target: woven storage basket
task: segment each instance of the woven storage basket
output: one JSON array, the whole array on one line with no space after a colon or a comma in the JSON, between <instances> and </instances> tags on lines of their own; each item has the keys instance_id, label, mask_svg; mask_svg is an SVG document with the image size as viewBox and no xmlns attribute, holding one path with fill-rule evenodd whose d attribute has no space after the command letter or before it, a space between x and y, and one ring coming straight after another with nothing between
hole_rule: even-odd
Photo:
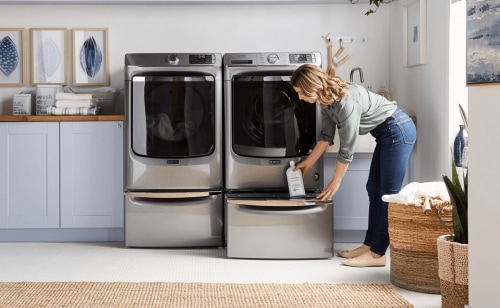
<instances>
[{"instance_id":1,"label":"woven storage basket","mask_svg":"<svg viewBox=\"0 0 500 308\"><path fill-rule=\"evenodd\" d=\"M439 207L446 206L450 207L450 202L446 201L438 204L431 204L432 211L424 213L421 206L396 203L389 203L388 214L390 245L390 257L391 267L390 272L391 282L395 285L409 290L426 293L440 294L440 282L438 272L437 245L436 241L438 237L444 234L449 234L448 229L440 222L438 217L434 210L437 206ZM452 215L451 209L440 212L443 220L448 226L452 224Z\"/></svg>"},{"instance_id":2,"label":"woven storage basket","mask_svg":"<svg viewBox=\"0 0 500 308\"><path fill-rule=\"evenodd\" d=\"M441 299L442 307L445 308L464 307L468 302L469 298L468 293L468 246L469 245L451 241L451 236L442 236L437 239L437 243L439 262L439 272L441 292Z\"/></svg>"}]
</instances>

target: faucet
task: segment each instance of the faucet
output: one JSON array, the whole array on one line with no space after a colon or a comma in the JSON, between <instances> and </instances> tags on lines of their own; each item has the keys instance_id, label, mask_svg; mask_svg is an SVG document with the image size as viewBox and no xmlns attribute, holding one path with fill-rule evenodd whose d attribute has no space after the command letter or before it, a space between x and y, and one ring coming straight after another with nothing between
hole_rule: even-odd
<instances>
[{"instance_id":1,"label":"faucet","mask_svg":"<svg viewBox=\"0 0 500 308\"><path fill-rule=\"evenodd\" d=\"M364 82L363 72L361 68L360 67L356 67L352 69L350 73L350 81L353 82L353 76L355 71L359 71L360 78L360 82Z\"/></svg>"}]
</instances>

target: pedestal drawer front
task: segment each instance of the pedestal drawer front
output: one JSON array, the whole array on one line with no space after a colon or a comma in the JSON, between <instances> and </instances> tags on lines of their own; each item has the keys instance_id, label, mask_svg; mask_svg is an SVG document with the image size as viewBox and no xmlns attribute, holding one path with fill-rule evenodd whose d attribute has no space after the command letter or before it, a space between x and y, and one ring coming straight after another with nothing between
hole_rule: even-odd
<instances>
[{"instance_id":1,"label":"pedestal drawer front","mask_svg":"<svg viewBox=\"0 0 500 308\"><path fill-rule=\"evenodd\" d=\"M333 204L319 204L310 206L298 207L255 206L232 203L230 198L227 203L227 257L244 258L283 259L310 259L331 258L333 254Z\"/></svg>"},{"instance_id":2,"label":"pedestal drawer front","mask_svg":"<svg viewBox=\"0 0 500 308\"><path fill-rule=\"evenodd\" d=\"M219 246L223 245L223 217L222 212L223 202L222 193L211 194L207 196L199 197L171 198L138 197L129 195L125 195L125 246L132 247L188 247Z\"/></svg>"}]
</instances>

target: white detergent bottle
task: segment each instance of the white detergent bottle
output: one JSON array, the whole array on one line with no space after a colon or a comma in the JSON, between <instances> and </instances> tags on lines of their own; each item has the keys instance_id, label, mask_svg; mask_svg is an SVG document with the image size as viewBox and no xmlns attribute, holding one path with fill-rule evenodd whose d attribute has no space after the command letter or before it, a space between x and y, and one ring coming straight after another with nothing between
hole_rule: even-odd
<instances>
[{"instance_id":1,"label":"white detergent bottle","mask_svg":"<svg viewBox=\"0 0 500 308\"><path fill-rule=\"evenodd\" d=\"M290 166L286 171L286 175L288 184L289 192L291 198L298 198L305 197L305 192L303 180L302 173L300 169L294 171L295 166L295 162L294 161L290 161Z\"/></svg>"}]
</instances>

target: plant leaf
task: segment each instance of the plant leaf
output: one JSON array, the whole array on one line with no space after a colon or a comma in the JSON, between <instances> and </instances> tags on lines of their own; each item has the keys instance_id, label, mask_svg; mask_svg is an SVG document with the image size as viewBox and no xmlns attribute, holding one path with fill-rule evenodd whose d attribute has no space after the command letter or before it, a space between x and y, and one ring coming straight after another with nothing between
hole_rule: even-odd
<instances>
[{"instance_id":1,"label":"plant leaf","mask_svg":"<svg viewBox=\"0 0 500 308\"><path fill-rule=\"evenodd\" d=\"M465 173L463 179L464 183L464 187L463 189L458 176L457 168L452 158L452 177L451 181L447 176L442 176L450 196L450 199L453 205L453 213L452 211L454 229L455 235L455 240L460 243L468 243L468 196L467 192L468 188L468 173Z\"/></svg>"},{"instance_id":2,"label":"plant leaf","mask_svg":"<svg viewBox=\"0 0 500 308\"><path fill-rule=\"evenodd\" d=\"M459 108L460 112L466 131L468 131L468 117L466 113L461 105L462 104L459 104Z\"/></svg>"}]
</instances>

